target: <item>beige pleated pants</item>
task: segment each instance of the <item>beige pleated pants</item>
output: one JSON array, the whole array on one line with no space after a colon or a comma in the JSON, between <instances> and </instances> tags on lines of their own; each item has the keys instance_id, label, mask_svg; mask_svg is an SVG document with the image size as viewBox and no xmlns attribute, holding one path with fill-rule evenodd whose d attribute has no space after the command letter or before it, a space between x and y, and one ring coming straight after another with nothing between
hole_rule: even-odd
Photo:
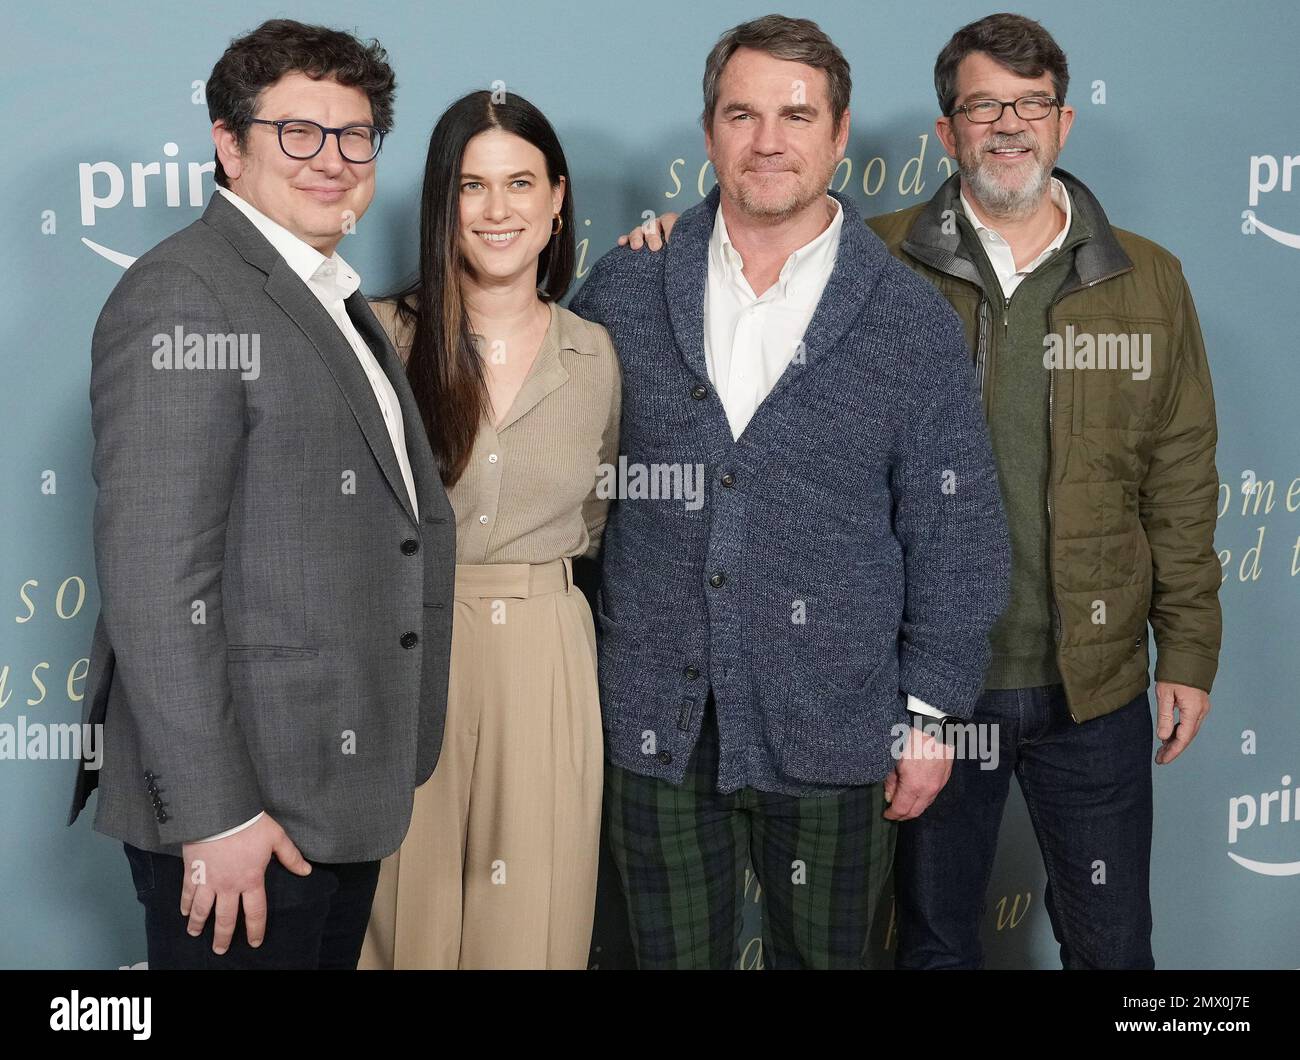
<instances>
[{"instance_id":1,"label":"beige pleated pants","mask_svg":"<svg viewBox=\"0 0 1300 1060\"><path fill-rule=\"evenodd\" d=\"M569 559L543 564L457 565L447 714L441 755L432 777L416 790L410 830L400 849L383 861L359 968L584 968L587 964L594 912L603 774L603 751L593 621L585 596L573 585Z\"/></svg>"}]
</instances>

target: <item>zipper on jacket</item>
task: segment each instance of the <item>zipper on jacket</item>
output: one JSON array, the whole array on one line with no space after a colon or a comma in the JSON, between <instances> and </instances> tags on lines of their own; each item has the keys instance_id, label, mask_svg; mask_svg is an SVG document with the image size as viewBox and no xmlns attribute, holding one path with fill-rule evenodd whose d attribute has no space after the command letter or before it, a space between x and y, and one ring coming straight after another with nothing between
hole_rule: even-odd
<instances>
[{"instance_id":1,"label":"zipper on jacket","mask_svg":"<svg viewBox=\"0 0 1300 1060\"><path fill-rule=\"evenodd\" d=\"M991 310L988 300L981 291L978 317L976 351L976 370L977 384L981 397L987 423L990 409L988 404L985 384L986 362L988 347L988 333L991 322Z\"/></svg>"}]
</instances>

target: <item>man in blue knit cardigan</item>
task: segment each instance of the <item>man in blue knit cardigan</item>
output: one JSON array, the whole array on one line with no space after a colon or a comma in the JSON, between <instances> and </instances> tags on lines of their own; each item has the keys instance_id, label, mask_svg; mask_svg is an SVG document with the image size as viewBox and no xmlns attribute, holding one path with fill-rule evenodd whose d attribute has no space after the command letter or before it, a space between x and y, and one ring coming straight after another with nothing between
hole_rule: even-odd
<instances>
[{"instance_id":1,"label":"man in blue knit cardigan","mask_svg":"<svg viewBox=\"0 0 1300 1060\"><path fill-rule=\"evenodd\" d=\"M735 967L740 933L744 866L751 860L764 892L764 963L769 967L859 967L892 856L895 821L920 815L948 779L952 760L908 719L936 713L969 718L983 683L989 632L1005 604L1009 572L1007 531L991 450L960 322L938 291L892 258L846 198L826 191L849 137L849 68L838 48L812 22L771 15L729 30L710 53L705 74L704 139L719 182L706 200L683 214L662 254L614 250L595 265L572 309L610 329L624 373L620 480L656 488L629 488L612 509L605 532L599 666L608 765L605 788L611 848L627 893L634 945L640 967ZM702 467L703 503L683 486Z\"/></svg>"}]
</instances>

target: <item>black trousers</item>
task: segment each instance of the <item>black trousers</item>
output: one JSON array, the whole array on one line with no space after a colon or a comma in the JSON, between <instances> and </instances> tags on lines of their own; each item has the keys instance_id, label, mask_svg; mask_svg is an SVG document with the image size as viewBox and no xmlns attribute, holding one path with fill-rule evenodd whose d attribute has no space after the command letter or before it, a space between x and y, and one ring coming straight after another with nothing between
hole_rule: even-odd
<instances>
[{"instance_id":1,"label":"black trousers","mask_svg":"<svg viewBox=\"0 0 1300 1060\"><path fill-rule=\"evenodd\" d=\"M334 864L311 862L313 872L301 877L289 871L273 855L266 869L267 916L266 931L261 947L248 946L242 905L230 947L221 955L214 954L215 905L199 937L188 935L188 918L179 913L184 864L179 856L146 851L124 843L138 898L145 910L149 969L356 969L378 879L379 861Z\"/></svg>"}]
</instances>

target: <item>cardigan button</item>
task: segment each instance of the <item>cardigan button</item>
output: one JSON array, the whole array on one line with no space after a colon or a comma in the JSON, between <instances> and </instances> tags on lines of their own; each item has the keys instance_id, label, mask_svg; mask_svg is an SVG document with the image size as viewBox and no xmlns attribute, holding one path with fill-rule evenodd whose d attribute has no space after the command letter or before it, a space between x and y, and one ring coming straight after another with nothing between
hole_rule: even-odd
<instances>
[{"instance_id":1,"label":"cardigan button","mask_svg":"<svg viewBox=\"0 0 1300 1060\"><path fill-rule=\"evenodd\" d=\"M699 677L699 670L693 666L688 665L684 670L684 674L687 679L694 681Z\"/></svg>"},{"instance_id":2,"label":"cardigan button","mask_svg":"<svg viewBox=\"0 0 1300 1060\"><path fill-rule=\"evenodd\" d=\"M723 586L725 582L725 575L721 572L716 572L710 577L709 582L712 587L719 588Z\"/></svg>"},{"instance_id":3,"label":"cardigan button","mask_svg":"<svg viewBox=\"0 0 1300 1060\"><path fill-rule=\"evenodd\" d=\"M708 396L708 388L702 384L698 384L691 390L691 396L696 400L702 400Z\"/></svg>"},{"instance_id":4,"label":"cardigan button","mask_svg":"<svg viewBox=\"0 0 1300 1060\"><path fill-rule=\"evenodd\" d=\"M666 751L659 751L656 757L659 762L665 765L672 763L672 755Z\"/></svg>"},{"instance_id":5,"label":"cardigan button","mask_svg":"<svg viewBox=\"0 0 1300 1060\"><path fill-rule=\"evenodd\" d=\"M735 482L735 478L733 474L728 472L721 476L720 481L721 485L726 488L732 488Z\"/></svg>"}]
</instances>

